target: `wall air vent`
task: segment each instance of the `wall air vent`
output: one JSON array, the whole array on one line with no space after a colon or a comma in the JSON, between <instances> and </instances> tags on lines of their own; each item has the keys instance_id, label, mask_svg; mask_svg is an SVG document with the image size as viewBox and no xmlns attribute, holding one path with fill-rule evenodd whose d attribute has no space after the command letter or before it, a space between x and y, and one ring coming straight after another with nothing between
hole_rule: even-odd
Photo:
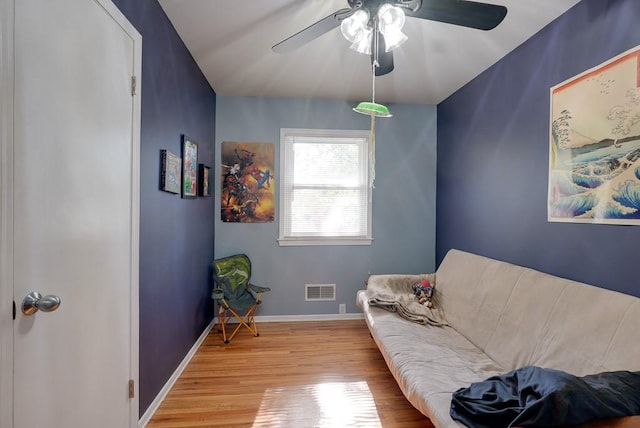
<instances>
[{"instance_id":1,"label":"wall air vent","mask_svg":"<svg viewBox=\"0 0 640 428\"><path fill-rule=\"evenodd\" d=\"M305 284L305 301L335 301L336 299L335 293L336 285L334 284Z\"/></svg>"}]
</instances>

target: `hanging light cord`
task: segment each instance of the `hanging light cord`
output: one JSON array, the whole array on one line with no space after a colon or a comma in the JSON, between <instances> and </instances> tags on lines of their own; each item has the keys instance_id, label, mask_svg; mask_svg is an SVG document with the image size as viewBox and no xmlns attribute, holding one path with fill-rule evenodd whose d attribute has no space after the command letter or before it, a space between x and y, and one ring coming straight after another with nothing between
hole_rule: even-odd
<instances>
[{"instance_id":1,"label":"hanging light cord","mask_svg":"<svg viewBox=\"0 0 640 428\"><path fill-rule=\"evenodd\" d=\"M370 150L370 173L369 184L372 189L376 187L374 185L375 177L375 118L376 116L374 112L371 112ZM374 58L372 62L372 103L375 103L375 73L376 67L379 67L378 56L378 49L379 33L377 20L374 20Z\"/></svg>"}]
</instances>

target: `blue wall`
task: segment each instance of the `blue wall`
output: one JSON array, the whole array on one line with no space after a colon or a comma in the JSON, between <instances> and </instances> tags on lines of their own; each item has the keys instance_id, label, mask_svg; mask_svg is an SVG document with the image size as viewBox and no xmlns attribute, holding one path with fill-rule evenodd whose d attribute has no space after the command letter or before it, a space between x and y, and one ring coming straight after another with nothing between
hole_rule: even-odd
<instances>
[{"instance_id":1,"label":"blue wall","mask_svg":"<svg viewBox=\"0 0 640 428\"><path fill-rule=\"evenodd\" d=\"M301 315L338 313L338 303L346 303L348 312L359 312L354 303L356 291L361 288L369 273L413 272L418 273L433 271L435 263L435 220L436 106L390 105L395 117L376 121L376 178L373 196L373 246L278 247L278 222L258 224L221 223L220 202L216 199L215 226L215 257L221 257L244 251L252 260L255 283L270 286L273 290L264 300L259 315ZM318 100L231 97L217 96L216 159L220 158L221 143L225 141L270 142L276 145L276 175L274 184L278 186L280 128L370 129L370 118L352 112L353 103ZM337 289L337 302L304 302L304 285L308 283L336 283ZM216 195L220 189L220 165L215 165Z\"/></svg>"},{"instance_id":2,"label":"blue wall","mask_svg":"<svg viewBox=\"0 0 640 428\"><path fill-rule=\"evenodd\" d=\"M640 296L640 285L637 279L636 252L640 236L640 227L607 225L547 223L546 201L547 195L549 129L549 88L635 46L640 44L640 2L636 0L584 0L495 65L438 106L438 134L437 259L439 263L450 248L458 248L541 270L549 273Z\"/></svg>"},{"instance_id":3,"label":"blue wall","mask_svg":"<svg viewBox=\"0 0 640 428\"><path fill-rule=\"evenodd\" d=\"M216 97L156 0L113 0L116 4L143 36L141 147L140 290L140 414L143 414L213 317L209 296L210 281L209 268L213 255L213 198L189 200L159 190L160 149L166 149L180 155L180 136L184 133L199 142L199 159L201 163L213 164L213 146Z\"/></svg>"}]
</instances>

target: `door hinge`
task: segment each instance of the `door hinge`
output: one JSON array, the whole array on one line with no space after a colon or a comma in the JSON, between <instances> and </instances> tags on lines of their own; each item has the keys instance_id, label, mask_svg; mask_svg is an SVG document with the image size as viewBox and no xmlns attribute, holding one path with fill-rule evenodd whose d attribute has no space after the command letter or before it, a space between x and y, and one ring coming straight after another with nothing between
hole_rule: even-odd
<instances>
[{"instance_id":1,"label":"door hinge","mask_svg":"<svg viewBox=\"0 0 640 428\"><path fill-rule=\"evenodd\" d=\"M129 382L129 398L134 398L135 396L135 387L134 380L130 379Z\"/></svg>"},{"instance_id":2,"label":"door hinge","mask_svg":"<svg viewBox=\"0 0 640 428\"><path fill-rule=\"evenodd\" d=\"M13 302L13 320L17 319L16 318L16 304L14 300Z\"/></svg>"},{"instance_id":3,"label":"door hinge","mask_svg":"<svg viewBox=\"0 0 640 428\"><path fill-rule=\"evenodd\" d=\"M131 94L132 96L136 95L137 91L137 78L134 74L134 76L131 76Z\"/></svg>"}]
</instances>

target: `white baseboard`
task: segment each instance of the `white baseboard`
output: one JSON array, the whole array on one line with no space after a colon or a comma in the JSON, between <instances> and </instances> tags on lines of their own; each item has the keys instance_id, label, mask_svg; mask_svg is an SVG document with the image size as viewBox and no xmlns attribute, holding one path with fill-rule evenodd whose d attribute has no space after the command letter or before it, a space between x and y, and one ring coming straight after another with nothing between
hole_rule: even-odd
<instances>
[{"instance_id":1,"label":"white baseboard","mask_svg":"<svg viewBox=\"0 0 640 428\"><path fill-rule=\"evenodd\" d=\"M327 314L305 315L286 315L264 316L256 316L255 319L257 323L279 322L292 322L315 321L349 320L364 319L364 313L348 313L346 314ZM234 318L228 322L232 324L239 322ZM217 316L214 320L217 324Z\"/></svg>"},{"instance_id":2,"label":"white baseboard","mask_svg":"<svg viewBox=\"0 0 640 428\"><path fill-rule=\"evenodd\" d=\"M172 387L178 379L208 335L214 324L213 320L206 328L179 365L140 419L138 423L138 428L144 428L149 422L162 403Z\"/></svg>"},{"instance_id":3,"label":"white baseboard","mask_svg":"<svg viewBox=\"0 0 640 428\"><path fill-rule=\"evenodd\" d=\"M348 313L346 314L328 314L306 315L293 315L271 316L256 316L256 322L286 322L309 321L318 321L343 320L364 319L364 313Z\"/></svg>"},{"instance_id":4,"label":"white baseboard","mask_svg":"<svg viewBox=\"0 0 640 428\"><path fill-rule=\"evenodd\" d=\"M153 401L140 419L138 425L139 428L145 428L171 389L204 341L211 330L217 322L216 317L205 329L188 353ZM347 320L364 319L364 313L350 313L346 314L329 314L307 315L258 316L255 317L257 323L280 322L320 321L341 320ZM238 322L235 319L229 323Z\"/></svg>"}]
</instances>

